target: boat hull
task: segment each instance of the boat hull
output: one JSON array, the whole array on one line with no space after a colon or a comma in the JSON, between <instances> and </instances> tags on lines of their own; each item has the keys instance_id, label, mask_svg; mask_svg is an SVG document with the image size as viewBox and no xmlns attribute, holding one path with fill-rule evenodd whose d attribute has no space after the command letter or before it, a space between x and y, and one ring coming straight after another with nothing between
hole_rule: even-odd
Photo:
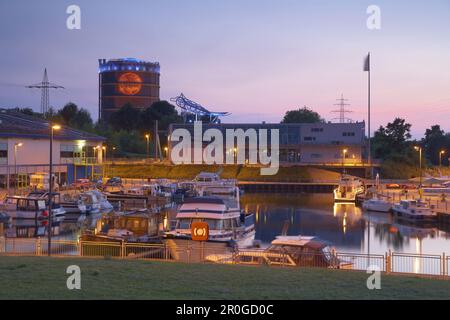
<instances>
[{"instance_id":1,"label":"boat hull","mask_svg":"<svg viewBox=\"0 0 450 320\"><path fill-rule=\"evenodd\" d=\"M437 215L423 214L414 214L404 210L399 209L394 207L392 210L393 210L394 216L398 218L399 219L406 220L411 222L420 223L432 223L437 222Z\"/></svg>"},{"instance_id":2,"label":"boat hull","mask_svg":"<svg viewBox=\"0 0 450 320\"><path fill-rule=\"evenodd\" d=\"M364 209L368 211L379 212L387 213L391 211L393 206L388 203L384 204L376 204L368 203L364 202L362 206L363 208Z\"/></svg>"}]
</instances>

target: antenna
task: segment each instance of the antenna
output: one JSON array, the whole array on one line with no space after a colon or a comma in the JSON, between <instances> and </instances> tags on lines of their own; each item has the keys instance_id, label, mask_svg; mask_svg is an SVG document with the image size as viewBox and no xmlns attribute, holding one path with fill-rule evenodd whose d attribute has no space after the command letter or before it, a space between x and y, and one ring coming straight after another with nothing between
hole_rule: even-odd
<instances>
[{"instance_id":1,"label":"antenna","mask_svg":"<svg viewBox=\"0 0 450 320\"><path fill-rule=\"evenodd\" d=\"M50 83L48 80L47 69L45 68L42 82L32 85L26 86L26 88L36 88L41 89L41 114L45 114L49 111L50 97L49 93L49 89L66 89L62 86L60 86L56 84Z\"/></svg>"},{"instance_id":2,"label":"antenna","mask_svg":"<svg viewBox=\"0 0 450 320\"><path fill-rule=\"evenodd\" d=\"M341 98L335 100L339 101L339 103L333 104L340 107L339 110L334 110L330 112L337 113L339 113L339 118L335 118L332 120L336 120L339 119L339 122L342 123L348 122L352 122L352 119L348 118L345 117L345 114L348 113L352 113L353 111L346 109L345 108L345 107L351 105L344 102L348 101L348 99L345 99L343 95L344 94L341 94Z\"/></svg>"}]
</instances>

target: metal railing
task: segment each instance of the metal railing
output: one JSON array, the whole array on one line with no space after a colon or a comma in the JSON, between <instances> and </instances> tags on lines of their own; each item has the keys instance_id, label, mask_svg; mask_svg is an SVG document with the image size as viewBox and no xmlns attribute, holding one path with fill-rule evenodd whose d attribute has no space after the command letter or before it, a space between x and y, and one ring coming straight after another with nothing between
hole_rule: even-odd
<instances>
[{"instance_id":1,"label":"metal railing","mask_svg":"<svg viewBox=\"0 0 450 320\"><path fill-rule=\"evenodd\" d=\"M289 267L307 267L337 269L346 269L363 271L376 269L385 273L408 274L427 276L431 276L448 279L450 274L450 257L444 253L440 255L434 254L420 254L388 252L384 255L378 254L346 253L339 252L319 253L304 253L299 254L275 250L230 248L222 243L200 242L188 241L184 244L176 244L169 241L162 243L129 243L121 241L113 242L108 242L73 240L51 240L51 256L114 258L121 259L174 261L190 263L206 263L258 265ZM0 255L39 256L48 256L48 242L45 238L28 239L0 237Z\"/></svg>"},{"instance_id":2,"label":"metal railing","mask_svg":"<svg viewBox=\"0 0 450 320\"><path fill-rule=\"evenodd\" d=\"M447 260L445 254L441 255L419 254L395 253L391 253L391 272L396 273L402 273L426 275L439 275L444 276L449 274L446 271Z\"/></svg>"}]
</instances>

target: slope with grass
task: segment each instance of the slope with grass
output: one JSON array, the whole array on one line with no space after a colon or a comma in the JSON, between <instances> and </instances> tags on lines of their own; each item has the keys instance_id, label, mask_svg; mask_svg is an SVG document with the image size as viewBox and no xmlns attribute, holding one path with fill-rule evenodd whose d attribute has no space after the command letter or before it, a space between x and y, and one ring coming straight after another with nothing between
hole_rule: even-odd
<instances>
[{"instance_id":1,"label":"slope with grass","mask_svg":"<svg viewBox=\"0 0 450 320\"><path fill-rule=\"evenodd\" d=\"M0 299L450 299L450 280L426 279L402 276L384 275L381 280L381 290L368 290L366 286L367 274L362 272L330 270L325 269L256 267L228 265L191 264L160 262L36 257L0 257ZM66 268L70 265L78 265L81 269L81 290L68 290L66 286L67 275Z\"/></svg>"},{"instance_id":2,"label":"slope with grass","mask_svg":"<svg viewBox=\"0 0 450 320\"><path fill-rule=\"evenodd\" d=\"M298 182L316 180L337 180L339 177L339 173L318 168L302 166L280 167L278 173L274 175L261 176L260 167L255 166L229 165L178 165L156 164L117 164L107 166L107 176L119 176L123 178L147 178L192 179L199 173L203 171L208 172L219 172L222 178L227 179L237 179L241 181Z\"/></svg>"}]
</instances>

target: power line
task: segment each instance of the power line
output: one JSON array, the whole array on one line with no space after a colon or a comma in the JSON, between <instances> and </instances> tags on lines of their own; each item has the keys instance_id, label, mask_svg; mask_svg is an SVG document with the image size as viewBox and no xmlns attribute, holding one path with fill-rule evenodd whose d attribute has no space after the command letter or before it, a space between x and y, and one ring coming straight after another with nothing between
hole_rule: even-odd
<instances>
[{"instance_id":1,"label":"power line","mask_svg":"<svg viewBox=\"0 0 450 320\"><path fill-rule=\"evenodd\" d=\"M64 87L56 84L50 83L48 80L47 69L45 68L42 82L32 85L26 86L26 88L36 88L41 89L41 111L44 115L45 114L49 111L50 97L49 93L49 89L65 89Z\"/></svg>"},{"instance_id":2,"label":"power line","mask_svg":"<svg viewBox=\"0 0 450 320\"><path fill-rule=\"evenodd\" d=\"M345 108L345 107L351 105L345 102L349 100L344 98L343 94L341 94L341 98L335 100L339 101L339 103L333 104L340 107L339 110L334 110L330 112L337 113L339 113L339 118L335 118L332 120L336 120L339 119L339 122L342 123L348 122L352 122L352 119L346 117L346 113L350 113L354 112L350 110Z\"/></svg>"}]
</instances>

